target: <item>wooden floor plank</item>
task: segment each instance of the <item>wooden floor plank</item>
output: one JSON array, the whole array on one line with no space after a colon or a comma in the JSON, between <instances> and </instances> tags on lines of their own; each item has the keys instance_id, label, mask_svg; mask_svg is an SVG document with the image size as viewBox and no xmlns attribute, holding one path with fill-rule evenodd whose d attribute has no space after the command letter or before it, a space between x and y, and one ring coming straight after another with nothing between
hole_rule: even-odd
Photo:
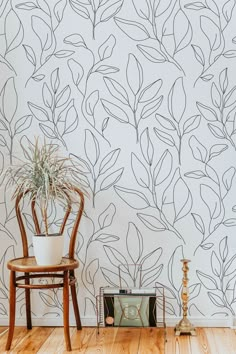
<instances>
[{"instance_id":1,"label":"wooden floor plank","mask_svg":"<svg viewBox=\"0 0 236 354\"><path fill-rule=\"evenodd\" d=\"M14 353L37 353L50 335L54 330L54 328L38 327L33 327L32 330L28 330L27 333L22 340L18 342L18 344L14 346L14 351L11 352Z\"/></svg>"},{"instance_id":2,"label":"wooden floor plank","mask_svg":"<svg viewBox=\"0 0 236 354\"><path fill-rule=\"evenodd\" d=\"M234 331L230 331L226 328L215 328L211 330L214 337L214 340L217 346L219 353L235 354L236 352L236 347L235 343L236 339L235 333ZM219 341L219 338L224 338L224 341Z\"/></svg>"},{"instance_id":3,"label":"wooden floor plank","mask_svg":"<svg viewBox=\"0 0 236 354\"><path fill-rule=\"evenodd\" d=\"M28 330L24 327L16 327L14 331L14 334L11 347L13 349L26 337L29 330ZM4 353L5 351L6 342L7 342L8 331L6 331L0 338L0 353Z\"/></svg>"},{"instance_id":4,"label":"wooden floor plank","mask_svg":"<svg viewBox=\"0 0 236 354\"><path fill-rule=\"evenodd\" d=\"M205 328L204 330L206 334L209 345L209 354L221 354L223 353L219 351L219 342L221 341L216 341L215 338L214 334L212 330L212 328ZM226 345L225 341L224 343L224 347Z\"/></svg>"},{"instance_id":5,"label":"wooden floor plank","mask_svg":"<svg viewBox=\"0 0 236 354\"><path fill-rule=\"evenodd\" d=\"M176 336L175 339L175 353L178 354L196 354L191 352L190 337L191 336L184 334L179 335L181 336Z\"/></svg>"},{"instance_id":6,"label":"wooden floor plank","mask_svg":"<svg viewBox=\"0 0 236 354\"><path fill-rule=\"evenodd\" d=\"M142 353L149 354L163 354L164 352L165 340L164 329L162 328L142 328L141 332L139 348L137 354L144 354Z\"/></svg>"},{"instance_id":7,"label":"wooden floor plank","mask_svg":"<svg viewBox=\"0 0 236 354\"><path fill-rule=\"evenodd\" d=\"M61 327L55 327L48 337L44 343L41 347L37 352L38 354L53 353L53 349L55 354L55 347L56 349L56 354L63 353L65 349L64 336L64 329ZM74 330L74 328L71 328L70 330L70 334L72 334Z\"/></svg>"},{"instance_id":8,"label":"wooden floor plank","mask_svg":"<svg viewBox=\"0 0 236 354\"><path fill-rule=\"evenodd\" d=\"M116 340L116 339L118 328L114 328L110 327L112 328L99 328L99 334L97 330L96 330L86 351L86 354L100 353L105 354L109 354L113 353L113 346Z\"/></svg>"},{"instance_id":9,"label":"wooden floor plank","mask_svg":"<svg viewBox=\"0 0 236 354\"><path fill-rule=\"evenodd\" d=\"M165 350L165 354L169 354L171 353L175 354L176 343L176 339L174 329L173 327L168 327L166 330L167 334L166 335L166 340Z\"/></svg>"},{"instance_id":10,"label":"wooden floor plank","mask_svg":"<svg viewBox=\"0 0 236 354\"><path fill-rule=\"evenodd\" d=\"M190 337L190 341L191 353L195 353L210 354L210 348L206 334L204 329L202 328L197 328L196 331L197 335L196 336L192 336Z\"/></svg>"},{"instance_id":11,"label":"wooden floor plank","mask_svg":"<svg viewBox=\"0 0 236 354\"><path fill-rule=\"evenodd\" d=\"M74 331L71 336L71 342L72 350L71 352L63 351L63 353L76 353L85 354L87 349L91 342L92 338L95 334L96 330L94 327L85 327L81 330L77 330L75 327Z\"/></svg>"},{"instance_id":12,"label":"wooden floor plank","mask_svg":"<svg viewBox=\"0 0 236 354\"><path fill-rule=\"evenodd\" d=\"M117 332L114 345L113 345L111 354L129 354L138 353L138 351L140 340L141 328L128 328L120 327Z\"/></svg>"}]
</instances>

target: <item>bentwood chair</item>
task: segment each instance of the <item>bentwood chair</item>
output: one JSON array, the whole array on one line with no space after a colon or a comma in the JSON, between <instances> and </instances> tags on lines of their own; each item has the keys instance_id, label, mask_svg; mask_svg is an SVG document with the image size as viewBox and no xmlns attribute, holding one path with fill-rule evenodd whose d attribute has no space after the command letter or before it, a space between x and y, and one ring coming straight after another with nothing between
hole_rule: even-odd
<instances>
[{"instance_id":1,"label":"bentwood chair","mask_svg":"<svg viewBox=\"0 0 236 354\"><path fill-rule=\"evenodd\" d=\"M9 329L6 350L10 350L14 331L15 323L16 295L16 288L21 288L25 289L26 314L27 328L32 330L31 311L31 304L30 297L32 289L48 289L63 288L63 315L64 335L67 352L72 350L69 329L69 287L71 290L71 294L76 323L77 331L82 329L78 304L76 290L76 283L75 270L80 265L74 257L75 246L77 233L84 207L84 196L80 189L74 187L72 190L80 199L77 212L70 236L68 256L62 258L62 264L50 266L38 266L34 257L29 256L28 251L28 246L26 230L23 220L21 206L26 193L22 193L17 196L15 206L16 213L21 235L23 250L23 257L10 260L7 265L10 271L9 300ZM36 233L40 235L40 228L35 206L35 202L32 202L31 206L33 221L34 221ZM59 233L63 233L66 223L71 212L71 207L68 207L64 216L62 224ZM52 283L34 282L37 279L48 278L53 279ZM17 273L24 273L21 275Z\"/></svg>"}]
</instances>

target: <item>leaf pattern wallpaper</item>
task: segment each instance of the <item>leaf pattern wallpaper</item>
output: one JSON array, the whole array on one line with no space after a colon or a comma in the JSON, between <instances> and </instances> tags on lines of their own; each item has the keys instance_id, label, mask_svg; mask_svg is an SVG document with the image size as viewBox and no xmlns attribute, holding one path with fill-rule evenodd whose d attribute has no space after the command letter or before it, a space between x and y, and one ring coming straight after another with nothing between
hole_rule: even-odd
<instances>
[{"instance_id":1,"label":"leaf pattern wallpaper","mask_svg":"<svg viewBox=\"0 0 236 354\"><path fill-rule=\"evenodd\" d=\"M1 323L8 322L8 271L5 265L9 259L21 255L19 233L9 189L4 177L4 170L24 157L22 147L34 141L35 135L59 145L64 152L78 163L82 175L74 176L89 192L78 237L76 256L80 262L78 273L78 296L83 324L96 324L96 298L100 286L119 286L121 280L123 286L153 287L157 284L165 287L167 320L181 316L181 289L182 273L180 260L184 257L191 259L189 275L189 316L205 323L214 319L228 319L236 313L236 136L236 0L34 0L0 0L0 235L1 239L0 262L0 307ZM32 307L33 316L42 323L55 320L60 324L62 313L61 290L35 292ZM24 319L24 294L20 289L17 295L17 320ZM28 231L33 233L31 216L25 212L24 216ZM55 224L60 223L55 215Z\"/></svg>"}]
</instances>

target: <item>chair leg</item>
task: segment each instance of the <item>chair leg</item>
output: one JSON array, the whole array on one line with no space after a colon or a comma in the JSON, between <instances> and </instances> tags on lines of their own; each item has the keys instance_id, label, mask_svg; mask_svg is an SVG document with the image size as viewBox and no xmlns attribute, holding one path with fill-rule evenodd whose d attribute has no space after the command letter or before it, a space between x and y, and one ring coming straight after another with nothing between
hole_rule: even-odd
<instances>
[{"instance_id":1,"label":"chair leg","mask_svg":"<svg viewBox=\"0 0 236 354\"><path fill-rule=\"evenodd\" d=\"M71 284L71 289L72 301L74 310L75 318L76 322L77 330L81 330L82 328L80 316L77 297L76 291L76 287L74 283L72 286ZM74 278L74 271L72 271L71 274Z\"/></svg>"},{"instance_id":2,"label":"chair leg","mask_svg":"<svg viewBox=\"0 0 236 354\"><path fill-rule=\"evenodd\" d=\"M69 351L73 350L71 348L70 334L69 329L69 271L65 271L64 274L63 296L63 316L64 330L64 334L66 346L66 350Z\"/></svg>"},{"instance_id":3,"label":"chair leg","mask_svg":"<svg viewBox=\"0 0 236 354\"><path fill-rule=\"evenodd\" d=\"M10 281L9 288L10 292L9 301L9 329L7 341L6 346L6 350L10 350L11 345L13 337L14 330L15 324L15 319L16 299L16 292L15 279L16 275L14 271L11 271L10 274Z\"/></svg>"},{"instance_id":4,"label":"chair leg","mask_svg":"<svg viewBox=\"0 0 236 354\"><path fill-rule=\"evenodd\" d=\"M25 293L26 309L26 313L27 325L27 329L32 329L31 311L31 304L30 293L30 289L25 289ZM25 284L29 284L30 283L29 279L26 278L25 280ZM25 273L26 276L30 274L29 273Z\"/></svg>"}]
</instances>

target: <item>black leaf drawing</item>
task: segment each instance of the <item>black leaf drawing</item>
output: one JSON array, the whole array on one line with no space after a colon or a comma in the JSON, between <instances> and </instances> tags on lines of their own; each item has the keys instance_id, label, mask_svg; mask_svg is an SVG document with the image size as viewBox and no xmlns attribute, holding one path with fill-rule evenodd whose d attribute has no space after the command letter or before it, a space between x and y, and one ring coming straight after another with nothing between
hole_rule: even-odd
<instances>
[{"instance_id":1,"label":"black leaf drawing","mask_svg":"<svg viewBox=\"0 0 236 354\"><path fill-rule=\"evenodd\" d=\"M150 204L148 200L144 194L136 190L115 186L114 188L116 192L120 197L123 201L133 208L136 209L141 210L146 208L150 206Z\"/></svg>"},{"instance_id":2,"label":"black leaf drawing","mask_svg":"<svg viewBox=\"0 0 236 354\"><path fill-rule=\"evenodd\" d=\"M117 25L129 38L134 40L137 41L141 41L145 40L149 38L149 34L145 26L137 22L116 17L115 20L115 21Z\"/></svg>"},{"instance_id":3,"label":"black leaf drawing","mask_svg":"<svg viewBox=\"0 0 236 354\"><path fill-rule=\"evenodd\" d=\"M222 262L223 261L224 263L228 255L229 250L228 247L227 237L228 236L224 237L221 241L219 245L219 251Z\"/></svg>"},{"instance_id":4,"label":"black leaf drawing","mask_svg":"<svg viewBox=\"0 0 236 354\"><path fill-rule=\"evenodd\" d=\"M102 160L99 167L99 171L100 175L104 174L106 172L115 165L116 162L118 158L120 153L120 149L115 149L117 150L113 150L106 155Z\"/></svg>"},{"instance_id":5,"label":"black leaf drawing","mask_svg":"<svg viewBox=\"0 0 236 354\"><path fill-rule=\"evenodd\" d=\"M113 103L103 99L101 101L104 108L106 112L114 118L118 120L119 122L124 123L128 123L129 121L129 119L127 113L121 108Z\"/></svg>"},{"instance_id":6,"label":"black leaf drawing","mask_svg":"<svg viewBox=\"0 0 236 354\"><path fill-rule=\"evenodd\" d=\"M219 109L221 106L221 95L216 85L214 84L216 83L212 83L211 90L211 95L212 101L215 107Z\"/></svg>"},{"instance_id":7,"label":"black leaf drawing","mask_svg":"<svg viewBox=\"0 0 236 354\"><path fill-rule=\"evenodd\" d=\"M34 65L32 66L36 66L36 56L34 51L32 47L27 45L23 45L23 47L25 51L27 59Z\"/></svg>"},{"instance_id":8,"label":"black leaf drawing","mask_svg":"<svg viewBox=\"0 0 236 354\"><path fill-rule=\"evenodd\" d=\"M154 185L157 186L167 179L172 171L172 166L173 160L172 156L168 150L165 150L165 151L160 158L154 169L154 175L153 173L154 181Z\"/></svg>"},{"instance_id":9,"label":"black leaf drawing","mask_svg":"<svg viewBox=\"0 0 236 354\"><path fill-rule=\"evenodd\" d=\"M149 174L145 166L144 165L135 154L132 153L131 160L131 164L134 176L135 176L137 182L140 186L145 188L149 188L150 184L150 181Z\"/></svg>"},{"instance_id":10,"label":"black leaf drawing","mask_svg":"<svg viewBox=\"0 0 236 354\"><path fill-rule=\"evenodd\" d=\"M52 297L54 296L52 296L41 291L40 290L39 295L40 297L43 302L47 307L58 308L58 304L54 298Z\"/></svg>"},{"instance_id":11,"label":"black leaf drawing","mask_svg":"<svg viewBox=\"0 0 236 354\"><path fill-rule=\"evenodd\" d=\"M194 2L184 5L185 8L192 10L196 10L196 11L206 8L205 4L202 2Z\"/></svg>"},{"instance_id":12,"label":"black leaf drawing","mask_svg":"<svg viewBox=\"0 0 236 354\"><path fill-rule=\"evenodd\" d=\"M75 52L73 51L65 50L62 50L55 52L54 55L56 58L65 58L70 56L74 54Z\"/></svg>"},{"instance_id":13,"label":"black leaf drawing","mask_svg":"<svg viewBox=\"0 0 236 354\"><path fill-rule=\"evenodd\" d=\"M117 0L116 2L112 4L108 7L103 10L101 14L100 19L101 22L105 22L112 18L113 17L119 12L122 7L123 3L123 0Z\"/></svg>"},{"instance_id":14,"label":"black leaf drawing","mask_svg":"<svg viewBox=\"0 0 236 354\"><path fill-rule=\"evenodd\" d=\"M121 168L113 172L104 178L102 182L101 183L100 189L101 191L109 189L111 187L117 183L120 179L123 173L124 169L125 168Z\"/></svg>"},{"instance_id":15,"label":"black leaf drawing","mask_svg":"<svg viewBox=\"0 0 236 354\"><path fill-rule=\"evenodd\" d=\"M101 61L110 58L112 56L114 48L116 44L116 40L114 36L112 35L110 35L103 44L99 47L98 52L99 56Z\"/></svg>"},{"instance_id":16,"label":"black leaf drawing","mask_svg":"<svg viewBox=\"0 0 236 354\"><path fill-rule=\"evenodd\" d=\"M200 25L203 32L207 38L210 46L211 50L215 50L218 49L221 43L221 39L220 30L217 24L212 20L208 17L204 16L200 16Z\"/></svg>"},{"instance_id":17,"label":"black leaf drawing","mask_svg":"<svg viewBox=\"0 0 236 354\"><path fill-rule=\"evenodd\" d=\"M99 92L100 91L96 90L89 95L85 102L86 111L88 115L93 116L94 116L94 114L95 108L99 100Z\"/></svg>"},{"instance_id":18,"label":"black leaf drawing","mask_svg":"<svg viewBox=\"0 0 236 354\"><path fill-rule=\"evenodd\" d=\"M200 161L205 162L207 157L207 151L205 147L201 144L195 136L191 136L189 143L193 156L195 159Z\"/></svg>"},{"instance_id":19,"label":"black leaf drawing","mask_svg":"<svg viewBox=\"0 0 236 354\"><path fill-rule=\"evenodd\" d=\"M205 234L205 226L201 216L197 214L193 213L192 212L192 216L196 227L204 236Z\"/></svg>"},{"instance_id":20,"label":"black leaf drawing","mask_svg":"<svg viewBox=\"0 0 236 354\"><path fill-rule=\"evenodd\" d=\"M162 221L159 220L155 217L151 215L138 213L137 215L140 220L144 223L146 227L153 231L163 231L167 229L165 225Z\"/></svg>"},{"instance_id":21,"label":"black leaf drawing","mask_svg":"<svg viewBox=\"0 0 236 354\"><path fill-rule=\"evenodd\" d=\"M67 0L59 0L55 5L53 11L58 22L58 24L62 21L65 9L67 4Z\"/></svg>"},{"instance_id":22,"label":"black leaf drawing","mask_svg":"<svg viewBox=\"0 0 236 354\"><path fill-rule=\"evenodd\" d=\"M202 50L199 46L195 45L192 45L192 46L196 60L204 67L205 65L205 58L204 54Z\"/></svg>"},{"instance_id":23,"label":"black leaf drawing","mask_svg":"<svg viewBox=\"0 0 236 354\"><path fill-rule=\"evenodd\" d=\"M122 265L121 269L125 269L126 272L128 269L128 265L127 261L123 255L117 250L114 248L110 246L104 246L104 249L107 256L110 261L110 263L114 265L114 266L118 268Z\"/></svg>"},{"instance_id":24,"label":"black leaf drawing","mask_svg":"<svg viewBox=\"0 0 236 354\"><path fill-rule=\"evenodd\" d=\"M32 115L29 115L22 117L18 120L16 121L14 129L14 134L18 134L22 133L22 132L30 127L32 122Z\"/></svg>"},{"instance_id":25,"label":"black leaf drawing","mask_svg":"<svg viewBox=\"0 0 236 354\"><path fill-rule=\"evenodd\" d=\"M162 80L160 79L158 79L146 87L140 92L139 101L140 103L149 102L147 101L152 101L157 95L159 91L162 86Z\"/></svg>"},{"instance_id":26,"label":"black leaf drawing","mask_svg":"<svg viewBox=\"0 0 236 354\"><path fill-rule=\"evenodd\" d=\"M173 136L159 129L155 128L154 127L154 132L159 139L163 142L169 146L173 147L175 146L175 142Z\"/></svg>"},{"instance_id":27,"label":"black leaf drawing","mask_svg":"<svg viewBox=\"0 0 236 354\"><path fill-rule=\"evenodd\" d=\"M145 273L142 278L142 286L147 287L154 283L157 280L161 273L163 269L163 264L160 265Z\"/></svg>"},{"instance_id":28,"label":"black leaf drawing","mask_svg":"<svg viewBox=\"0 0 236 354\"><path fill-rule=\"evenodd\" d=\"M183 84L183 78L178 78L174 83L169 93L168 100L168 107L170 114L173 118L175 120L179 122L183 116L184 113L186 108L186 93Z\"/></svg>"},{"instance_id":29,"label":"black leaf drawing","mask_svg":"<svg viewBox=\"0 0 236 354\"><path fill-rule=\"evenodd\" d=\"M217 145L213 145L210 150L209 155L209 160L218 156L226 150L228 149L228 146L224 144L215 144Z\"/></svg>"},{"instance_id":30,"label":"black leaf drawing","mask_svg":"<svg viewBox=\"0 0 236 354\"><path fill-rule=\"evenodd\" d=\"M163 99L163 96L161 96L148 103L144 106L141 112L141 118L144 119L148 118L148 117L154 113L155 113L162 103Z\"/></svg>"},{"instance_id":31,"label":"black leaf drawing","mask_svg":"<svg viewBox=\"0 0 236 354\"><path fill-rule=\"evenodd\" d=\"M222 270L221 263L216 253L213 251L211 255L211 263L212 271L218 278L222 274Z\"/></svg>"},{"instance_id":32,"label":"black leaf drawing","mask_svg":"<svg viewBox=\"0 0 236 354\"><path fill-rule=\"evenodd\" d=\"M210 187L208 185L202 184L200 187L200 194L203 201L206 205L207 207L211 218L215 219L219 217L221 212L221 203L220 196Z\"/></svg>"},{"instance_id":33,"label":"black leaf drawing","mask_svg":"<svg viewBox=\"0 0 236 354\"><path fill-rule=\"evenodd\" d=\"M231 0L228 0L224 5L222 9L222 12L224 17L227 22L229 22L231 20L232 14L233 11L235 6L235 2Z\"/></svg>"},{"instance_id":34,"label":"black leaf drawing","mask_svg":"<svg viewBox=\"0 0 236 354\"><path fill-rule=\"evenodd\" d=\"M92 165L94 166L97 162L99 158L100 154L100 150L98 141L95 136L90 130L86 130L85 133L85 152L88 159L91 164Z\"/></svg>"},{"instance_id":35,"label":"black leaf drawing","mask_svg":"<svg viewBox=\"0 0 236 354\"><path fill-rule=\"evenodd\" d=\"M183 179L179 178L175 184L174 188L173 203L174 201L175 217L174 222L176 222L181 219L185 216L191 211L192 205L192 196L190 191L187 185ZM181 194L181 198L179 197Z\"/></svg>"},{"instance_id":36,"label":"black leaf drawing","mask_svg":"<svg viewBox=\"0 0 236 354\"><path fill-rule=\"evenodd\" d=\"M127 82L130 88L134 95L138 95L137 94L140 90L143 84L143 71L142 67L137 59L133 54L129 54L129 55L126 72L127 80Z\"/></svg>"},{"instance_id":37,"label":"black leaf drawing","mask_svg":"<svg viewBox=\"0 0 236 354\"><path fill-rule=\"evenodd\" d=\"M108 243L116 241L120 240L119 239L119 237L114 235L108 234L103 234L103 233L101 234L93 240L96 241L107 244Z\"/></svg>"},{"instance_id":38,"label":"black leaf drawing","mask_svg":"<svg viewBox=\"0 0 236 354\"><path fill-rule=\"evenodd\" d=\"M233 179L235 175L236 170L234 169L236 168L232 167L230 168L224 172L223 177L222 175L222 180L225 187L228 192L232 186Z\"/></svg>"},{"instance_id":39,"label":"black leaf drawing","mask_svg":"<svg viewBox=\"0 0 236 354\"><path fill-rule=\"evenodd\" d=\"M208 295L210 299L213 303L216 306L222 308L224 308L226 304L225 303L221 296L215 294L211 292L208 292Z\"/></svg>"},{"instance_id":40,"label":"black leaf drawing","mask_svg":"<svg viewBox=\"0 0 236 354\"><path fill-rule=\"evenodd\" d=\"M217 121L217 115L215 111L209 107L198 102L197 103L197 107L202 115L205 116L203 117L209 121Z\"/></svg>"},{"instance_id":41,"label":"black leaf drawing","mask_svg":"<svg viewBox=\"0 0 236 354\"><path fill-rule=\"evenodd\" d=\"M214 290L218 289L218 286L216 280L212 277L202 272L198 271L196 272L198 277L200 281L204 286L206 288L209 290Z\"/></svg>"},{"instance_id":42,"label":"black leaf drawing","mask_svg":"<svg viewBox=\"0 0 236 354\"><path fill-rule=\"evenodd\" d=\"M126 239L126 245L128 253L133 263L134 264L139 263L143 253L143 240L142 235L134 223L129 223L128 228ZM134 246L135 244L135 248Z\"/></svg>"},{"instance_id":43,"label":"black leaf drawing","mask_svg":"<svg viewBox=\"0 0 236 354\"><path fill-rule=\"evenodd\" d=\"M24 3L16 4L15 8L16 7L18 9L30 11L37 8L37 5L35 3L31 2L26 2Z\"/></svg>"},{"instance_id":44,"label":"black leaf drawing","mask_svg":"<svg viewBox=\"0 0 236 354\"><path fill-rule=\"evenodd\" d=\"M37 120L41 121L45 121L45 122L49 120L49 117L47 111L41 107L38 106L30 102L28 102L28 105L31 112L37 119Z\"/></svg>"},{"instance_id":45,"label":"black leaf drawing","mask_svg":"<svg viewBox=\"0 0 236 354\"><path fill-rule=\"evenodd\" d=\"M223 130L219 127L217 125L211 124L209 122L208 126L210 130L215 137L219 139L225 139L226 137L226 135L225 135Z\"/></svg>"},{"instance_id":46,"label":"black leaf drawing","mask_svg":"<svg viewBox=\"0 0 236 354\"><path fill-rule=\"evenodd\" d=\"M174 273L174 269L175 269L180 266L180 259L183 259L183 248L182 246L178 246L174 251L172 254L168 263L168 278L170 283L173 288L173 292L177 291L178 293L180 290L182 281L180 273L177 277Z\"/></svg>"},{"instance_id":47,"label":"black leaf drawing","mask_svg":"<svg viewBox=\"0 0 236 354\"><path fill-rule=\"evenodd\" d=\"M189 299L190 301L197 297L198 297L199 294L201 290L201 284L199 283L195 284L194 284L190 286L189 287Z\"/></svg>"},{"instance_id":48,"label":"black leaf drawing","mask_svg":"<svg viewBox=\"0 0 236 354\"><path fill-rule=\"evenodd\" d=\"M154 149L152 142L150 138L149 131L147 127L141 135L140 140L140 144L143 156L147 163L151 166L153 161Z\"/></svg>"},{"instance_id":49,"label":"black leaf drawing","mask_svg":"<svg viewBox=\"0 0 236 354\"><path fill-rule=\"evenodd\" d=\"M6 40L6 51L5 55L16 48L22 43L24 36L24 30L21 22L18 16L15 11L12 8L8 13L5 19L4 30L5 28Z\"/></svg>"},{"instance_id":50,"label":"black leaf drawing","mask_svg":"<svg viewBox=\"0 0 236 354\"><path fill-rule=\"evenodd\" d=\"M73 33L75 34L72 34L64 38L64 43L72 45L76 47L82 47L87 48L86 44L83 37L79 34L77 33Z\"/></svg>"},{"instance_id":51,"label":"black leaf drawing","mask_svg":"<svg viewBox=\"0 0 236 354\"><path fill-rule=\"evenodd\" d=\"M178 52L182 50L186 47L188 46L192 39L192 28L190 22L188 18L182 9L179 9L174 18L174 22L173 24L174 30L174 34L175 48L174 55Z\"/></svg>"},{"instance_id":52,"label":"black leaf drawing","mask_svg":"<svg viewBox=\"0 0 236 354\"><path fill-rule=\"evenodd\" d=\"M100 267L101 271L105 279L111 286L115 287L119 287L122 280L122 284L127 287L129 286L125 279L116 273L111 271L112 270L106 269L108 268Z\"/></svg>"},{"instance_id":53,"label":"black leaf drawing","mask_svg":"<svg viewBox=\"0 0 236 354\"><path fill-rule=\"evenodd\" d=\"M31 22L32 24L32 28L34 32L38 38L40 42L42 52L49 52L50 49L53 43L53 38L51 28L41 17L36 16L32 16Z\"/></svg>"},{"instance_id":54,"label":"black leaf drawing","mask_svg":"<svg viewBox=\"0 0 236 354\"><path fill-rule=\"evenodd\" d=\"M124 87L115 80L108 77L104 77L104 81L111 95L122 103L126 105L130 104L129 103L129 100L128 95Z\"/></svg>"},{"instance_id":55,"label":"black leaf drawing","mask_svg":"<svg viewBox=\"0 0 236 354\"><path fill-rule=\"evenodd\" d=\"M167 61L167 59L165 55L163 55L163 53L152 47L147 46L143 45L137 45L137 47L146 58L152 62L157 63L163 63Z\"/></svg>"},{"instance_id":56,"label":"black leaf drawing","mask_svg":"<svg viewBox=\"0 0 236 354\"><path fill-rule=\"evenodd\" d=\"M186 134L198 128L198 127L200 123L201 119L200 115L196 115L194 116L193 116L186 120L186 122L184 124L183 129L183 133Z\"/></svg>"},{"instance_id":57,"label":"black leaf drawing","mask_svg":"<svg viewBox=\"0 0 236 354\"><path fill-rule=\"evenodd\" d=\"M88 283L89 284L94 284L94 280L97 272L98 272L99 266L99 259L97 258L91 261L86 268L85 273L86 280Z\"/></svg>"},{"instance_id":58,"label":"black leaf drawing","mask_svg":"<svg viewBox=\"0 0 236 354\"><path fill-rule=\"evenodd\" d=\"M119 68L110 66L108 65L102 65L98 66L96 70L94 71L103 75L106 75L115 73L119 71Z\"/></svg>"},{"instance_id":59,"label":"black leaf drawing","mask_svg":"<svg viewBox=\"0 0 236 354\"><path fill-rule=\"evenodd\" d=\"M154 268L159 261L162 255L163 251L161 247L158 247L143 257L141 261L142 269L144 271L148 271Z\"/></svg>"},{"instance_id":60,"label":"black leaf drawing","mask_svg":"<svg viewBox=\"0 0 236 354\"><path fill-rule=\"evenodd\" d=\"M78 86L80 82L83 77L84 73L83 67L76 61L73 59L69 59L68 62L68 66L71 72L73 81L76 86Z\"/></svg>"},{"instance_id":61,"label":"black leaf drawing","mask_svg":"<svg viewBox=\"0 0 236 354\"><path fill-rule=\"evenodd\" d=\"M222 70L219 76L219 80L220 88L223 93L225 93L228 87L228 77L227 68L223 69L225 70Z\"/></svg>"},{"instance_id":62,"label":"black leaf drawing","mask_svg":"<svg viewBox=\"0 0 236 354\"><path fill-rule=\"evenodd\" d=\"M138 16L144 19L148 20L150 15L150 5L147 0L144 1L139 3L134 0L132 0L133 4L134 7L136 11Z\"/></svg>"}]
</instances>

